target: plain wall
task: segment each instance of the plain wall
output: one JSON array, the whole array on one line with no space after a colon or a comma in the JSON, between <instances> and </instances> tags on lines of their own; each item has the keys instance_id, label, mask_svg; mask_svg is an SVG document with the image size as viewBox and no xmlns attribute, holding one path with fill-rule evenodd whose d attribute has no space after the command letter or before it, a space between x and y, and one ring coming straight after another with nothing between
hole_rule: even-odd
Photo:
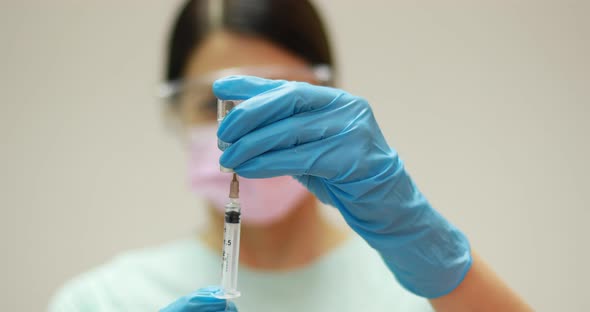
<instances>
[{"instance_id":1,"label":"plain wall","mask_svg":"<svg viewBox=\"0 0 590 312\"><path fill-rule=\"evenodd\" d=\"M590 274L588 191L590 187L590 122L590 9L588 1L399 1L351 1L317 0L326 18L337 54L341 86L369 100L390 143L400 152L418 184L440 211L468 234L475 249L491 263L498 273L539 311L590 311L590 304L584 299ZM162 105L154 98L155 86L161 77L165 36L178 1L2 1L0 13L0 237L2 256L0 262L0 311L42 311L53 291L64 281L103 262L123 250L153 245L193 233L202 221L200 203L186 190L185 161L182 145L166 129L160 114Z\"/></svg>"}]
</instances>

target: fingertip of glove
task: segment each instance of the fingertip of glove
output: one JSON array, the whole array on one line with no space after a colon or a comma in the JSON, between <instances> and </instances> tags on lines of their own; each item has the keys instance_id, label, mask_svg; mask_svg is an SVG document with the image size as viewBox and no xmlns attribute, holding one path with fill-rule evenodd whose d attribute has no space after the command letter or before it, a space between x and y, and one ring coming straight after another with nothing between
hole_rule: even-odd
<instances>
[{"instance_id":1,"label":"fingertip of glove","mask_svg":"<svg viewBox=\"0 0 590 312\"><path fill-rule=\"evenodd\" d=\"M237 80L238 82L241 78L241 76L237 76L233 75L234 76L229 76L218 79L214 82L212 86L212 90L215 96L220 99L225 100L230 99L227 97L231 95L229 92L232 85Z\"/></svg>"},{"instance_id":2,"label":"fingertip of glove","mask_svg":"<svg viewBox=\"0 0 590 312\"><path fill-rule=\"evenodd\" d=\"M217 286L209 286L207 287L201 288L197 290L190 294L189 295L190 299L188 300L192 301L196 300L201 301L216 302L214 301L223 302L226 300L214 297L215 294L220 292L221 288Z\"/></svg>"},{"instance_id":3,"label":"fingertip of glove","mask_svg":"<svg viewBox=\"0 0 590 312\"><path fill-rule=\"evenodd\" d=\"M279 86L286 82L278 80L270 80L254 76L238 75L232 75L216 80L212 86L212 90L216 97L223 100L244 100Z\"/></svg>"},{"instance_id":4,"label":"fingertip of glove","mask_svg":"<svg viewBox=\"0 0 590 312\"><path fill-rule=\"evenodd\" d=\"M226 127L224 123L222 122L219 126L216 133L217 138L223 142L229 143L225 140L225 131Z\"/></svg>"},{"instance_id":5,"label":"fingertip of glove","mask_svg":"<svg viewBox=\"0 0 590 312\"><path fill-rule=\"evenodd\" d=\"M219 161L219 164L221 168L232 169L233 171L233 168L229 165L228 161L224 158L223 159L225 152L221 157Z\"/></svg>"}]
</instances>

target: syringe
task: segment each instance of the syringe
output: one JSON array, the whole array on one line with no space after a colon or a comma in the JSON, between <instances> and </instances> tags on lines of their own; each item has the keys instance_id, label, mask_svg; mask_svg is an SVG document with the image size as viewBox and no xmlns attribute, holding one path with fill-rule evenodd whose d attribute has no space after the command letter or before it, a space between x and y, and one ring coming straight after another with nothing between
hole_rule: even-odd
<instances>
[{"instance_id":1,"label":"syringe","mask_svg":"<svg viewBox=\"0 0 590 312\"><path fill-rule=\"evenodd\" d=\"M237 289L238 268L239 260L240 232L240 221L241 209L239 201L239 184L236 173L233 173L233 177L230 186L229 201L225 206L224 239L223 243L222 264L221 291L214 296L219 298L228 299L239 297L240 293Z\"/></svg>"}]
</instances>

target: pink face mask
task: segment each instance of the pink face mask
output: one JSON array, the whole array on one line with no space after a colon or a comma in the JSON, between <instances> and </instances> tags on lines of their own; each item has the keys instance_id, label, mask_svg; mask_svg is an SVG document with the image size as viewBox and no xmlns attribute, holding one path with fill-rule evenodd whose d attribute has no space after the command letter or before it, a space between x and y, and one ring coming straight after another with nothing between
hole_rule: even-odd
<instances>
[{"instance_id":1,"label":"pink face mask","mask_svg":"<svg viewBox=\"0 0 590 312\"><path fill-rule=\"evenodd\" d=\"M240 178L240 199L242 210L242 219L244 223L259 225L264 225L274 223L289 214L308 193L307 189L290 176L285 176L266 179L252 179ZM193 192L211 202L216 209L223 213L224 205L228 202L229 188L232 174L219 172L219 158L222 153L217 147L216 124L192 127L190 135L189 158L188 166L190 186Z\"/></svg>"}]
</instances>

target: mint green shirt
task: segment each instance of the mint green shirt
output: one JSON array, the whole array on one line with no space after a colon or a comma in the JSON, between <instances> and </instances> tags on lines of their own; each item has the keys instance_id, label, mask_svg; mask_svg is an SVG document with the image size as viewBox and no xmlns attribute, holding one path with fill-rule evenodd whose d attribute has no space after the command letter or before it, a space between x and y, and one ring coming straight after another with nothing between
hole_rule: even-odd
<instances>
[{"instance_id":1,"label":"mint green shirt","mask_svg":"<svg viewBox=\"0 0 590 312\"><path fill-rule=\"evenodd\" d=\"M427 300L416 296L403 289L388 270L377 253L356 235L345 243L307 267L285 272L259 271L240 266L238 283L242 296L235 301L240 312L288 312L295 311L318 312L399 311L418 312L433 311ZM50 304L49 312L86 311L90 312L107 311L157 311L182 296L204 286L219 284L220 272L220 257L195 238L170 243L159 247L127 252L107 263L70 281L55 296Z\"/></svg>"}]
</instances>

